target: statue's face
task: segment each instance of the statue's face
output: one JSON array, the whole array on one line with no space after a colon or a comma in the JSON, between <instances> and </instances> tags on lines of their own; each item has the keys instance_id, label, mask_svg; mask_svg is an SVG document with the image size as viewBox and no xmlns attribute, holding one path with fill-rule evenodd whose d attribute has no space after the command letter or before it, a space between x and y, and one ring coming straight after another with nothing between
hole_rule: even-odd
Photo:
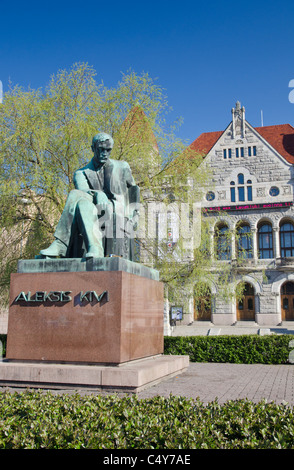
<instances>
[{"instance_id":1,"label":"statue's face","mask_svg":"<svg viewBox=\"0 0 294 470\"><path fill-rule=\"evenodd\" d=\"M98 164L104 164L109 159L112 149L112 147L109 141L106 141L102 142L96 142L96 143L93 149L94 153L94 158Z\"/></svg>"}]
</instances>

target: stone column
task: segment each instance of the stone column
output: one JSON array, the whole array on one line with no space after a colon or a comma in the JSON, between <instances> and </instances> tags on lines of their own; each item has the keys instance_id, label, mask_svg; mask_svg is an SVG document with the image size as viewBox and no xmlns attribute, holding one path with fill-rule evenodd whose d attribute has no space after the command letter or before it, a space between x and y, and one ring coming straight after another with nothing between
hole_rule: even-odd
<instances>
[{"instance_id":1,"label":"stone column","mask_svg":"<svg viewBox=\"0 0 294 470\"><path fill-rule=\"evenodd\" d=\"M209 232L210 238L210 255L213 260L215 258L214 247L214 230L210 230Z\"/></svg>"},{"instance_id":2,"label":"stone column","mask_svg":"<svg viewBox=\"0 0 294 470\"><path fill-rule=\"evenodd\" d=\"M279 227L273 227L273 241L274 253L274 257L278 259L281 257L280 246L280 231Z\"/></svg>"},{"instance_id":3,"label":"stone column","mask_svg":"<svg viewBox=\"0 0 294 470\"><path fill-rule=\"evenodd\" d=\"M257 230L258 229L254 228L250 231L252 232L252 236L253 252L253 258L256 262L258 259L258 255L257 238Z\"/></svg>"},{"instance_id":4,"label":"stone column","mask_svg":"<svg viewBox=\"0 0 294 470\"><path fill-rule=\"evenodd\" d=\"M236 259L236 243L235 234L236 233L232 232L231 241L231 259L234 260Z\"/></svg>"}]
</instances>

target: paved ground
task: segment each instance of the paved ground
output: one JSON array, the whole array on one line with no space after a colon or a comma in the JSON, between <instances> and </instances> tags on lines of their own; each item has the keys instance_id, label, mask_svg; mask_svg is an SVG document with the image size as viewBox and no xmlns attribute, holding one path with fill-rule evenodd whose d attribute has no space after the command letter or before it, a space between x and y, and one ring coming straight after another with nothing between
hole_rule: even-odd
<instances>
[{"instance_id":1,"label":"paved ground","mask_svg":"<svg viewBox=\"0 0 294 470\"><path fill-rule=\"evenodd\" d=\"M220 325L218 326L211 323L202 321L203 322L195 322L189 325L183 325L179 324L171 329L170 334L172 336L192 336L223 335L233 335L256 334L260 335L275 334L294 334L294 321L282 322L282 324L275 326L266 326L268 325L261 326L253 322L246 321L242 322L238 322L232 326L225 326Z\"/></svg>"},{"instance_id":2,"label":"paved ground","mask_svg":"<svg viewBox=\"0 0 294 470\"><path fill-rule=\"evenodd\" d=\"M246 398L254 402L258 402L264 399L278 403L287 403L294 407L294 364L282 365L243 364L201 363L190 363L188 369L183 373L161 382L138 393L138 398L150 398L158 395L166 397L173 395L182 396L195 399L198 397L203 403L211 402L217 398L219 403L223 403L229 400L245 399ZM77 391L81 394L97 394L102 392L97 392L82 390ZM61 390L54 393L76 393L71 390ZM20 388L10 388L11 391L21 391ZM124 396L124 393L118 393L119 396ZM8 389L3 386L2 390ZM104 392L101 394L105 395L108 393Z\"/></svg>"},{"instance_id":3,"label":"paved ground","mask_svg":"<svg viewBox=\"0 0 294 470\"><path fill-rule=\"evenodd\" d=\"M258 402L264 399L278 403L286 402L294 407L294 365L273 365L251 364L190 363L189 368L184 373L162 382L139 393L138 396L142 398L152 397L158 395L167 397L171 394L194 398L199 397L202 402L207 403L217 398L220 404L230 400L234 400L247 398L254 402Z\"/></svg>"}]
</instances>

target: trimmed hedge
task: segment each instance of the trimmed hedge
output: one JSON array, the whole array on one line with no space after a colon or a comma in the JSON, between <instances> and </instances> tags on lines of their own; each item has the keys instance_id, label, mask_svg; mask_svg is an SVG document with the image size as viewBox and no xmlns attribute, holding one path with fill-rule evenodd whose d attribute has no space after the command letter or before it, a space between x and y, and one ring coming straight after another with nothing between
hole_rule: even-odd
<instances>
[{"instance_id":1,"label":"trimmed hedge","mask_svg":"<svg viewBox=\"0 0 294 470\"><path fill-rule=\"evenodd\" d=\"M289 353L291 349L289 347L289 342L294 339L294 335L271 335L267 336L251 335L233 335L227 336L192 336L164 337L164 353L167 355L189 355L191 362L207 362L230 363L238 363L251 364L255 363L270 364L284 364L288 363Z\"/></svg>"},{"instance_id":2,"label":"trimmed hedge","mask_svg":"<svg viewBox=\"0 0 294 470\"><path fill-rule=\"evenodd\" d=\"M159 396L149 399L140 399L135 396L120 398L116 396L91 396L68 395L56 396L51 392L27 391L23 393L0 393L0 449L150 449L294 449L294 423L293 408L285 405L279 405L263 401L255 404L247 400L230 401L222 406L216 400L206 405L197 400L172 396L165 398Z\"/></svg>"},{"instance_id":3,"label":"trimmed hedge","mask_svg":"<svg viewBox=\"0 0 294 470\"><path fill-rule=\"evenodd\" d=\"M294 335L271 335L267 336L249 335L226 335L222 336L192 336L164 337L164 354L169 355L189 355L191 362L249 363L278 364L287 364L290 350L289 346L289 342L294 339ZM3 356L5 358L7 335L0 333L0 339L3 349Z\"/></svg>"}]
</instances>

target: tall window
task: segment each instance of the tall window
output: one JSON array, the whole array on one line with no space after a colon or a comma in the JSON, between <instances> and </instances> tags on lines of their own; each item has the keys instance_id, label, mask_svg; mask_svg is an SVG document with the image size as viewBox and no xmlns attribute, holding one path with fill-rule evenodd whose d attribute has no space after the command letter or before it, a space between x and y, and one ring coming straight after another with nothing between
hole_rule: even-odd
<instances>
[{"instance_id":1,"label":"tall window","mask_svg":"<svg viewBox=\"0 0 294 470\"><path fill-rule=\"evenodd\" d=\"M235 182L233 181L231 181L230 186L231 202L235 202L236 201L235 186Z\"/></svg>"},{"instance_id":2,"label":"tall window","mask_svg":"<svg viewBox=\"0 0 294 470\"><path fill-rule=\"evenodd\" d=\"M223 149L223 157L224 159L231 158L232 156L232 149L230 148L226 149Z\"/></svg>"},{"instance_id":3,"label":"tall window","mask_svg":"<svg viewBox=\"0 0 294 470\"><path fill-rule=\"evenodd\" d=\"M248 201L252 201L252 182L251 180L247 180L247 199Z\"/></svg>"},{"instance_id":4,"label":"tall window","mask_svg":"<svg viewBox=\"0 0 294 470\"><path fill-rule=\"evenodd\" d=\"M231 258L231 240L228 226L224 225L218 225L215 230L216 252L216 256L218 260L227 260Z\"/></svg>"},{"instance_id":5,"label":"tall window","mask_svg":"<svg viewBox=\"0 0 294 470\"><path fill-rule=\"evenodd\" d=\"M257 151L256 146L250 147L252 146L248 147L248 156L253 156L251 155L255 156L257 155Z\"/></svg>"},{"instance_id":6,"label":"tall window","mask_svg":"<svg viewBox=\"0 0 294 470\"><path fill-rule=\"evenodd\" d=\"M271 224L265 223L260 225L258 229L258 242L259 258L264 259L273 258L273 237L272 228Z\"/></svg>"},{"instance_id":7,"label":"tall window","mask_svg":"<svg viewBox=\"0 0 294 470\"><path fill-rule=\"evenodd\" d=\"M294 227L292 223L288 222L281 224L280 231L280 239L281 253L281 257L293 257L294 255Z\"/></svg>"},{"instance_id":8,"label":"tall window","mask_svg":"<svg viewBox=\"0 0 294 470\"><path fill-rule=\"evenodd\" d=\"M245 259L249 259L253 257L252 238L251 229L250 231L250 226L247 224L241 223L237 228L237 241L236 239L238 257Z\"/></svg>"},{"instance_id":9,"label":"tall window","mask_svg":"<svg viewBox=\"0 0 294 470\"><path fill-rule=\"evenodd\" d=\"M238 200L241 202L245 201L245 194L244 179L244 175L242 174L238 174Z\"/></svg>"}]
</instances>

